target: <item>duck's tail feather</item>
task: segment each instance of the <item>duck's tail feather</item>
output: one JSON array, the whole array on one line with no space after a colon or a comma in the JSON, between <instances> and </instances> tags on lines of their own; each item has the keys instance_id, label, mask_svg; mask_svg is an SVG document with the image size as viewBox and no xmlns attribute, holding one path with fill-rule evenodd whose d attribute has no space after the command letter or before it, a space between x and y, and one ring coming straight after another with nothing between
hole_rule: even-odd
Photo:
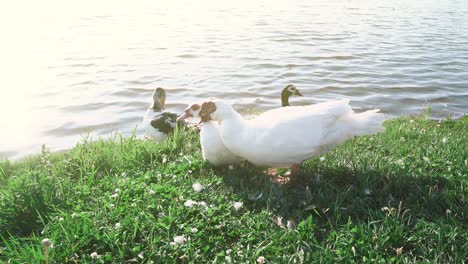
<instances>
[{"instance_id":1,"label":"duck's tail feather","mask_svg":"<svg viewBox=\"0 0 468 264\"><path fill-rule=\"evenodd\" d=\"M385 131L383 124L384 119L384 114L379 113L380 109L375 109L367 111L360 113L352 113L350 117L350 121L353 127L352 132L353 136L360 136L372 134Z\"/></svg>"}]
</instances>

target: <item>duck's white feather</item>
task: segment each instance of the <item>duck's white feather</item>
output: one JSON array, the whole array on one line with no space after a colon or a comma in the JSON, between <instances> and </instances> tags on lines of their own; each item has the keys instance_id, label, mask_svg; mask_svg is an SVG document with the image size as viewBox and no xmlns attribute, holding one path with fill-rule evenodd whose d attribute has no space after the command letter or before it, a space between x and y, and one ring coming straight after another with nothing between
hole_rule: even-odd
<instances>
[{"instance_id":1,"label":"duck's white feather","mask_svg":"<svg viewBox=\"0 0 468 264\"><path fill-rule=\"evenodd\" d=\"M222 140L220 135L219 126L218 122L213 121L210 121L203 123L203 124L200 130L200 142L202 150L203 159L215 166L227 165L236 164L240 162L240 158L233 154L230 150L226 148Z\"/></svg>"},{"instance_id":2,"label":"duck's white feather","mask_svg":"<svg viewBox=\"0 0 468 264\"><path fill-rule=\"evenodd\" d=\"M370 134L383 131L383 115L374 110L357 114L352 111L348 99L336 101L326 102L308 106L297 106L274 109L250 120L246 120L241 116L229 105L219 100L215 100L217 109L212 115L213 119L220 121L220 132L224 145L236 155L244 158L257 165L265 165L273 167L288 167L325 152L354 136Z\"/></svg>"},{"instance_id":3,"label":"duck's white feather","mask_svg":"<svg viewBox=\"0 0 468 264\"><path fill-rule=\"evenodd\" d=\"M155 111L153 108L149 107L146 111L144 116L143 119L141 126L144 132L146 137L150 138L157 142L162 142L167 138L167 134L160 131L154 128L151 124L152 119L158 115L162 114L162 111Z\"/></svg>"}]
</instances>

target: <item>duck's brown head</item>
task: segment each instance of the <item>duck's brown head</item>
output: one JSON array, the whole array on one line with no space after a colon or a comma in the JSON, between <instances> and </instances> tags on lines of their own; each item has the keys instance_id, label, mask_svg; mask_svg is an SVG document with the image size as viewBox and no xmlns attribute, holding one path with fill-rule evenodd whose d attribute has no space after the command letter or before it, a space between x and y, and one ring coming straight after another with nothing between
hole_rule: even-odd
<instances>
[{"instance_id":1,"label":"duck's brown head","mask_svg":"<svg viewBox=\"0 0 468 264\"><path fill-rule=\"evenodd\" d=\"M200 111L201 107L200 105L195 103L190 105L184 110L184 114L183 114L177 118L177 121L184 120L187 118L196 117L198 116Z\"/></svg>"},{"instance_id":2,"label":"duck's brown head","mask_svg":"<svg viewBox=\"0 0 468 264\"><path fill-rule=\"evenodd\" d=\"M212 120L211 114L215 112L217 108L215 102L211 101L206 101L202 103L200 112L199 113L201 120L200 122L207 122L211 120Z\"/></svg>"}]
</instances>

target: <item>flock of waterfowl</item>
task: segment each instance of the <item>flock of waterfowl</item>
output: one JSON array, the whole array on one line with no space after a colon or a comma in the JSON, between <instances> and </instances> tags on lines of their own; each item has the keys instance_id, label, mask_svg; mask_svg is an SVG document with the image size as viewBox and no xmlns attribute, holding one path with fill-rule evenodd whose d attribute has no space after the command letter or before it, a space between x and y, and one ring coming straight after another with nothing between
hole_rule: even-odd
<instances>
[{"instance_id":1,"label":"flock of waterfowl","mask_svg":"<svg viewBox=\"0 0 468 264\"><path fill-rule=\"evenodd\" d=\"M146 136L160 142L166 139L172 132L177 124L181 127L186 125L185 119L193 117L200 118L200 141L204 159L215 166L232 165L246 160L256 165L265 166L272 168L292 168L292 175L297 173L303 161L326 152L335 146L355 136L369 135L383 131L384 114L379 113L378 109L371 110L360 113L355 113L349 104L349 99L338 100L303 106L289 106L289 96L303 96L299 90L293 85L288 85L282 90L281 97L282 107L267 111L251 119L247 119L233 109L231 105L219 99L211 98L189 105L179 117L176 113L165 112L164 107L166 94L163 88L157 88L153 94L153 102L146 112L142 124Z\"/></svg>"}]
</instances>

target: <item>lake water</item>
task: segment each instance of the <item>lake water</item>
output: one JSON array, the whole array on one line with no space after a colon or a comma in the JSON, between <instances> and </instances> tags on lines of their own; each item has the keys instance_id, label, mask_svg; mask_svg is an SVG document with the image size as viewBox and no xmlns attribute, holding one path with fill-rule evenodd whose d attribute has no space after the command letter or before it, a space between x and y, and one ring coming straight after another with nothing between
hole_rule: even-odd
<instances>
[{"instance_id":1,"label":"lake water","mask_svg":"<svg viewBox=\"0 0 468 264\"><path fill-rule=\"evenodd\" d=\"M262 111L280 106L279 93L286 84L295 84L305 96L291 99L291 104L307 104L348 97L357 109L379 108L390 117L418 113L430 103L434 119L451 114L456 117L468 111L468 2L464 0L326 1L226 1L220 0L176 1L39 1L2 4L3 14L0 20L3 34L1 47L0 156L13 159L39 151L43 143L53 150L69 149L86 135L107 137L117 130L128 136L139 124L155 87L164 87L168 89L167 110L180 112L188 103L213 96L229 100L240 111Z\"/></svg>"}]
</instances>

